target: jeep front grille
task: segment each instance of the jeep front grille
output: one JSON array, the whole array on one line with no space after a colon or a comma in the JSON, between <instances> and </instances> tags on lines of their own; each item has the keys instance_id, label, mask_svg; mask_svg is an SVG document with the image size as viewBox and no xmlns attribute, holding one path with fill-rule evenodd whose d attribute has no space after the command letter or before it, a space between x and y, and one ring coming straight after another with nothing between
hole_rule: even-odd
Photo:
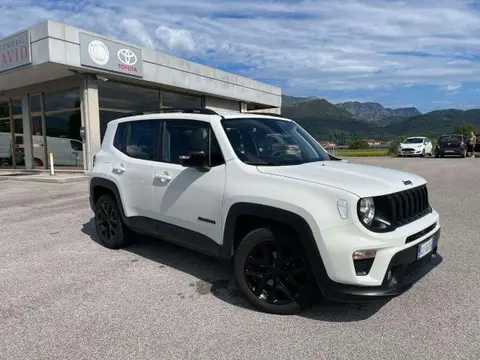
<instances>
[{"instance_id":1,"label":"jeep front grille","mask_svg":"<svg viewBox=\"0 0 480 360\"><path fill-rule=\"evenodd\" d=\"M392 224L395 227L399 227L412 222L430 213L432 210L429 204L428 195L428 191L426 185L423 185L418 187L392 194L387 195L388 202L390 209Z\"/></svg>"}]
</instances>

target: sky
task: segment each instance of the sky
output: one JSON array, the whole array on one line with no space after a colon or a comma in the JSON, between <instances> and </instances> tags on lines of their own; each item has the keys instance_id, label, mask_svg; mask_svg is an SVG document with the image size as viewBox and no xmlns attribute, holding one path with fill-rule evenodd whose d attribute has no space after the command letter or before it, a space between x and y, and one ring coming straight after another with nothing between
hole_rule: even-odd
<instances>
[{"instance_id":1,"label":"sky","mask_svg":"<svg viewBox=\"0 0 480 360\"><path fill-rule=\"evenodd\" d=\"M287 0L69 0L0 0L0 37L50 19L147 47L281 87L285 95L321 97L335 103L347 101L378 102L385 106L394 108L414 106L423 112L448 108L480 108L480 0L311 0L305 1Z\"/></svg>"}]
</instances>

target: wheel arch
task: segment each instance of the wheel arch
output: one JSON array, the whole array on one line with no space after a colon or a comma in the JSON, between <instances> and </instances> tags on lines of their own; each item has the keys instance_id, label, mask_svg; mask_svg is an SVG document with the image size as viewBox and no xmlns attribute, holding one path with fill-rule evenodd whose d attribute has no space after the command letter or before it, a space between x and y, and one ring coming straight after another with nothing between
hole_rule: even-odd
<instances>
[{"instance_id":1,"label":"wheel arch","mask_svg":"<svg viewBox=\"0 0 480 360\"><path fill-rule=\"evenodd\" d=\"M93 212L95 209L95 205L100 196L107 194L112 195L116 201L121 214L122 219L124 223L128 225L128 219L125 214L121 196L117 186L113 181L107 179L95 177L90 180L90 204Z\"/></svg>"},{"instance_id":2,"label":"wheel arch","mask_svg":"<svg viewBox=\"0 0 480 360\"><path fill-rule=\"evenodd\" d=\"M319 286L320 290L329 280L320 252L317 245L311 228L307 221L300 215L290 211L266 205L244 202L240 202L231 206L228 212L225 223L223 239L223 243L221 251L221 259L230 261L234 255L235 235L237 230L238 220L246 216L261 219L267 222L275 222L290 227L298 234L300 243L305 251L309 264Z\"/></svg>"}]
</instances>

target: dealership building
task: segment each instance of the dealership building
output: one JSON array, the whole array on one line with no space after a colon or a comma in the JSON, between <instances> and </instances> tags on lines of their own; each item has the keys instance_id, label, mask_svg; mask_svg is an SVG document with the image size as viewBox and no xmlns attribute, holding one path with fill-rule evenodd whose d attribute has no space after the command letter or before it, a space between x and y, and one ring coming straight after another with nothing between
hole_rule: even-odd
<instances>
[{"instance_id":1,"label":"dealership building","mask_svg":"<svg viewBox=\"0 0 480 360\"><path fill-rule=\"evenodd\" d=\"M106 37L53 21L47 21L30 28L0 39L0 169L28 169L46 170L49 166L49 154L53 153L55 166L70 171L89 171L92 167L93 155L99 150L108 122L133 112L173 107L208 108L221 113L257 111L279 113L281 105L281 89L273 86L189 61Z\"/></svg>"}]
</instances>

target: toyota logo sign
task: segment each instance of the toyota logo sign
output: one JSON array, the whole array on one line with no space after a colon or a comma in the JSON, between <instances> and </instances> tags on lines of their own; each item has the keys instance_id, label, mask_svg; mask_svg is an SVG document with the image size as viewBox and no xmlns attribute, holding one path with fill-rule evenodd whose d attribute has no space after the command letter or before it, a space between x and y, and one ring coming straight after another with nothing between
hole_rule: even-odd
<instances>
[{"instance_id":1,"label":"toyota logo sign","mask_svg":"<svg viewBox=\"0 0 480 360\"><path fill-rule=\"evenodd\" d=\"M143 61L141 49L114 41L102 38L98 38L89 34L84 33L80 33L80 61L81 65L106 71L114 72L139 77L143 77ZM0 45L3 43L0 40Z\"/></svg>"},{"instance_id":2,"label":"toyota logo sign","mask_svg":"<svg viewBox=\"0 0 480 360\"><path fill-rule=\"evenodd\" d=\"M123 48L118 51L117 55L119 59L123 64L131 66L135 65L137 62L137 57L132 51L128 49Z\"/></svg>"}]
</instances>

